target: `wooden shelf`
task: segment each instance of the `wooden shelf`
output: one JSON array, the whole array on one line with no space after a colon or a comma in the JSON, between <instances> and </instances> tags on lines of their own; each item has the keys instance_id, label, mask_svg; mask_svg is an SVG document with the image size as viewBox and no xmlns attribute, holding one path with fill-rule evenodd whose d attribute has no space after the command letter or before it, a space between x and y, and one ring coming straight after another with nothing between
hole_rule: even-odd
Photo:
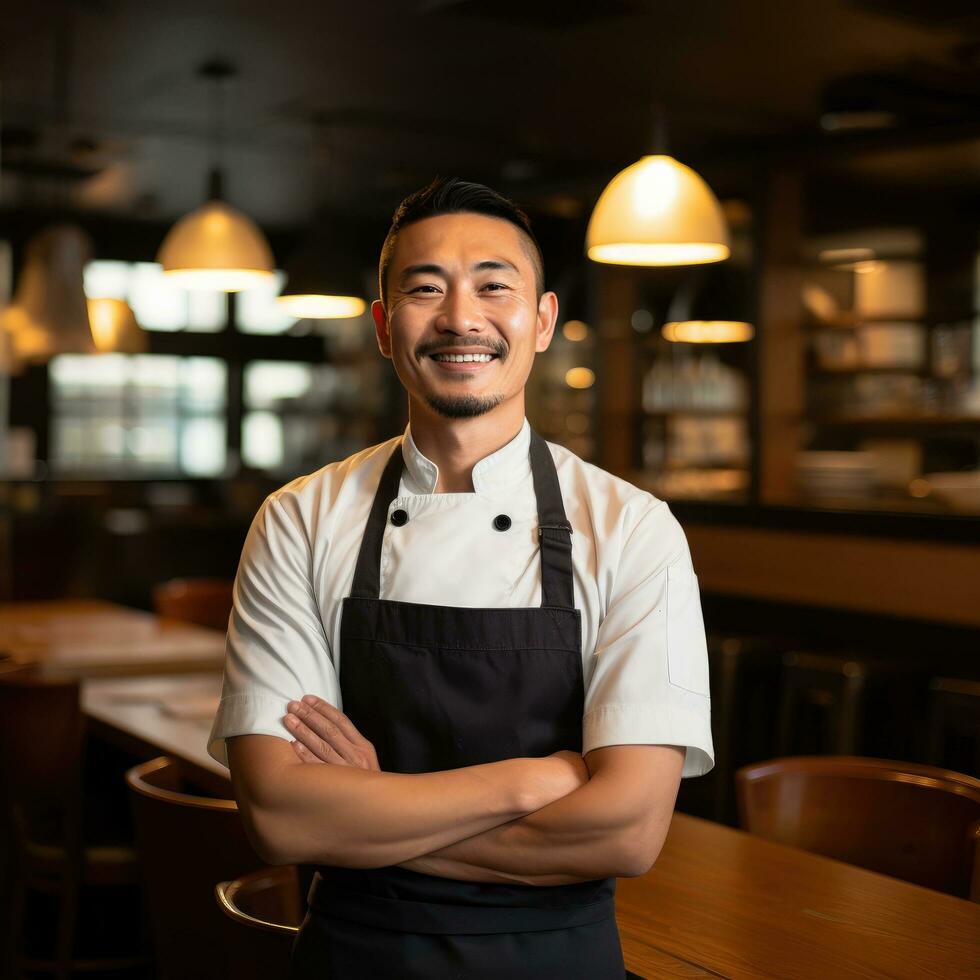
<instances>
[{"instance_id":1,"label":"wooden shelf","mask_svg":"<svg viewBox=\"0 0 980 980\"><path fill-rule=\"evenodd\" d=\"M743 416L748 413L748 407L731 409L719 408L687 408L665 409L653 411L643 410L643 414L646 418L657 419L680 416L703 417L720 417Z\"/></svg>"},{"instance_id":2,"label":"wooden shelf","mask_svg":"<svg viewBox=\"0 0 980 980\"><path fill-rule=\"evenodd\" d=\"M941 326L968 325L980 316L980 310L953 317L945 317L923 314L917 317L910 317L906 314L887 316L864 317L851 313L842 313L830 320L823 320L804 314L803 323L807 331L835 331L884 324L909 324L929 329Z\"/></svg>"},{"instance_id":3,"label":"wooden shelf","mask_svg":"<svg viewBox=\"0 0 980 980\"><path fill-rule=\"evenodd\" d=\"M913 414L883 414L873 415L816 416L811 420L816 425L839 426L870 426L885 425L935 427L975 427L980 429L980 414L939 415Z\"/></svg>"}]
</instances>

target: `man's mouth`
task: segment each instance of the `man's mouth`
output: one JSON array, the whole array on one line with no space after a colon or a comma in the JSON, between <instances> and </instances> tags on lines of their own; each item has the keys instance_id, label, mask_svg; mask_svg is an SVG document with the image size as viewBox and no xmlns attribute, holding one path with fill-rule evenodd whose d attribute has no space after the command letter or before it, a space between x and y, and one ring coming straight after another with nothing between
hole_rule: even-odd
<instances>
[{"instance_id":1,"label":"man's mouth","mask_svg":"<svg viewBox=\"0 0 980 980\"><path fill-rule=\"evenodd\" d=\"M498 355L489 353L467 353L463 354L449 353L434 353L429 356L434 360L445 363L487 363L492 360L496 359Z\"/></svg>"}]
</instances>

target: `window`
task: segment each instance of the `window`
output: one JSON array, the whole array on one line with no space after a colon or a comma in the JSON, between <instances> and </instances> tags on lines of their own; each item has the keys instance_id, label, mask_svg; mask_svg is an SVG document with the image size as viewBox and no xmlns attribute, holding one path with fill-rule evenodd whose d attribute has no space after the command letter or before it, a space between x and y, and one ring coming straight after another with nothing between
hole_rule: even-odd
<instances>
[{"instance_id":1,"label":"window","mask_svg":"<svg viewBox=\"0 0 980 980\"><path fill-rule=\"evenodd\" d=\"M382 365L379 359L342 366L293 362L253 361L246 365L244 372L242 447L242 462L256 469L307 472L333 460L343 458L370 443L373 435L373 418L380 409L382 385L379 374Z\"/></svg>"},{"instance_id":2,"label":"window","mask_svg":"<svg viewBox=\"0 0 980 980\"><path fill-rule=\"evenodd\" d=\"M56 356L49 365L52 391L52 466L58 473L107 472L123 475L163 475L214 476L223 473L226 463L226 365L216 358L104 354Z\"/></svg>"},{"instance_id":3,"label":"window","mask_svg":"<svg viewBox=\"0 0 980 980\"><path fill-rule=\"evenodd\" d=\"M224 329L228 321L227 294L219 292L189 291L176 287L163 272L159 264L100 260L91 262L86 266L84 274L84 291L89 298L104 297L124 299L129 303L139 324L144 330L172 332L178 331L214 333Z\"/></svg>"}]
</instances>

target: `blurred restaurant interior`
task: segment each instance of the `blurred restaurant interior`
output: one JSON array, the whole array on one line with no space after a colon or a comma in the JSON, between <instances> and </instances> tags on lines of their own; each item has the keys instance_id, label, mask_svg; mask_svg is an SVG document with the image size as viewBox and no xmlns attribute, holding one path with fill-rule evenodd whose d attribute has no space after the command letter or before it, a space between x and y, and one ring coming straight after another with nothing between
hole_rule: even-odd
<instances>
[{"instance_id":1,"label":"blurred restaurant interior","mask_svg":"<svg viewBox=\"0 0 980 980\"><path fill-rule=\"evenodd\" d=\"M735 0L701 3L439 0L132 5L115 0L64 0L5 6L0 57L0 724L5 787L1 975L68 976L85 960L92 976L281 976L297 919L295 869L268 871L249 849L222 769L203 749L218 693L231 585L248 526L265 496L293 478L401 433L407 421L405 393L377 346L369 306L377 294L377 256L395 205L437 175L455 175L496 188L529 212L560 307L559 328L528 383L527 418L544 437L667 501L686 532L700 584L710 663L714 770L682 782L669 844L649 875L620 882L620 923L628 968L643 976L980 976L980 97L980 9L956 0ZM659 193L644 220L662 229L662 241L616 256L646 187ZM717 241L726 258L683 252ZM58 830L41 829L45 806L59 812Z\"/></svg>"}]
</instances>

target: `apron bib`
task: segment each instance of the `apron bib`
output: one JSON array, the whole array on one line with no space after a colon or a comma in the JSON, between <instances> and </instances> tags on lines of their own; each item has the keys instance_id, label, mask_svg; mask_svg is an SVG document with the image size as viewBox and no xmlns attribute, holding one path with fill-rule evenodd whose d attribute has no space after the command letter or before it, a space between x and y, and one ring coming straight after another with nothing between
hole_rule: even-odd
<instances>
[{"instance_id":1,"label":"apron bib","mask_svg":"<svg viewBox=\"0 0 980 980\"><path fill-rule=\"evenodd\" d=\"M398 444L382 475L361 545L350 596L342 601L340 681L344 712L375 747L382 771L409 773L440 771L520 757L540 757L562 750L580 751L584 698L580 612L574 608L571 539L554 462L546 443L532 430L529 456L538 509L542 581L542 607L477 609L380 600L380 557L389 508L398 491L404 461ZM487 980L560 977L564 980L621 980L625 972L614 912L615 878L551 887L455 881L392 867L368 870L319 867L310 895L310 908L295 944L291 976L299 980L352 980L370 978Z\"/></svg>"}]
</instances>

